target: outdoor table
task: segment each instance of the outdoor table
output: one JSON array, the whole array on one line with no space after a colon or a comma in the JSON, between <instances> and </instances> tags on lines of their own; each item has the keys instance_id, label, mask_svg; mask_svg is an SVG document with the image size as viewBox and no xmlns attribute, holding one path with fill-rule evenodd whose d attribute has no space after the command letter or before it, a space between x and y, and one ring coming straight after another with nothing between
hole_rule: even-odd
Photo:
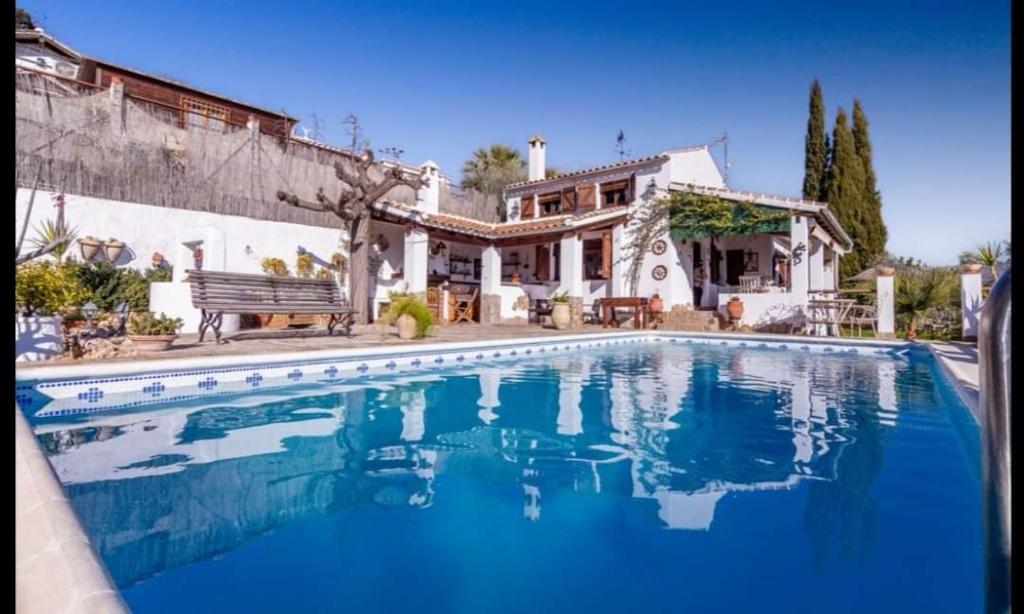
<instances>
[{"instance_id":1,"label":"outdoor table","mask_svg":"<svg viewBox=\"0 0 1024 614\"><path fill-rule=\"evenodd\" d=\"M632 309L634 322L634 328L641 329L646 327L648 318L649 302L649 298L637 297L613 297L599 299L602 315L602 327L606 328L612 325L618 329L619 323L617 319L613 317L615 308L628 308Z\"/></svg>"},{"instance_id":2,"label":"outdoor table","mask_svg":"<svg viewBox=\"0 0 1024 614\"><path fill-rule=\"evenodd\" d=\"M841 336L841 331L838 323L844 321L849 310L857 302L852 299L817 299L808 301L809 315L808 322L814 325L811 330L811 334L819 336L828 336L830 329L834 327L835 336Z\"/></svg>"}]
</instances>

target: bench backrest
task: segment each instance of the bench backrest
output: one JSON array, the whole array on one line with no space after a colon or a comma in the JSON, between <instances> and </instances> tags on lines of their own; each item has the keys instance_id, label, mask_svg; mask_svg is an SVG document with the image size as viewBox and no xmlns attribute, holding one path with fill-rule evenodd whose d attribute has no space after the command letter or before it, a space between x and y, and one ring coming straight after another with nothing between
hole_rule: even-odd
<instances>
[{"instance_id":1,"label":"bench backrest","mask_svg":"<svg viewBox=\"0 0 1024 614\"><path fill-rule=\"evenodd\" d=\"M336 280L308 279L252 274L189 270L186 276L190 284L193 305L197 308L241 312L252 311L275 312L303 311L324 308L328 311L337 311L347 308Z\"/></svg>"}]
</instances>

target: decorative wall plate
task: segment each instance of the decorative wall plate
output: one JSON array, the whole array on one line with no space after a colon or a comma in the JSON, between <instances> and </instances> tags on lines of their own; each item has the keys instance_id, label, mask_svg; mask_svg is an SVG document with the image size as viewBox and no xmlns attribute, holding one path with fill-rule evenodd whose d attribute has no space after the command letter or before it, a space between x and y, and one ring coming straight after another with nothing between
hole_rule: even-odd
<instances>
[{"instance_id":1,"label":"decorative wall plate","mask_svg":"<svg viewBox=\"0 0 1024 614\"><path fill-rule=\"evenodd\" d=\"M656 265L652 270L652 276L654 280L659 281L664 280L667 276L667 268L663 265Z\"/></svg>"},{"instance_id":2,"label":"decorative wall plate","mask_svg":"<svg viewBox=\"0 0 1024 614\"><path fill-rule=\"evenodd\" d=\"M653 255L659 255L664 254L667 249L667 245L665 241L661 239L653 241L651 248Z\"/></svg>"}]
</instances>

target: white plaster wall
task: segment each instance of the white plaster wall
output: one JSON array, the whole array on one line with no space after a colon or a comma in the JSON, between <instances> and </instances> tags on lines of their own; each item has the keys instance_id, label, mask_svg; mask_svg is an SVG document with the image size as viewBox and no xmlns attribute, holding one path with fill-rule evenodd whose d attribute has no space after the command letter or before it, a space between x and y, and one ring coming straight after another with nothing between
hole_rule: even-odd
<instances>
[{"instance_id":1,"label":"white plaster wall","mask_svg":"<svg viewBox=\"0 0 1024 614\"><path fill-rule=\"evenodd\" d=\"M670 159L667 165L670 173L670 180L675 182L688 183L711 187L725 187L725 182L710 152L706 148L693 151L669 152Z\"/></svg>"},{"instance_id":2,"label":"white plaster wall","mask_svg":"<svg viewBox=\"0 0 1024 614\"><path fill-rule=\"evenodd\" d=\"M62 318L58 316L51 316L47 317L16 317L16 339L15 358L17 362L46 360L62 353L64 349L62 330Z\"/></svg>"},{"instance_id":3,"label":"white plaster wall","mask_svg":"<svg viewBox=\"0 0 1024 614\"><path fill-rule=\"evenodd\" d=\"M383 236L387 244L387 250L373 252L376 257L380 259L381 263L377 271L377 279L383 281L389 281L404 270L404 243L405 237L404 226L374 221L370 227L370 242L375 244L379 236Z\"/></svg>"},{"instance_id":4,"label":"white plaster wall","mask_svg":"<svg viewBox=\"0 0 1024 614\"><path fill-rule=\"evenodd\" d=\"M770 292L766 293L721 293L718 297L718 311L728 319L726 304L734 296L740 297L743 302L744 312L739 324L756 327L774 323L788 322L798 325L803 323L805 319L803 306L804 302L803 297L797 296L787 292Z\"/></svg>"},{"instance_id":5,"label":"white plaster wall","mask_svg":"<svg viewBox=\"0 0 1024 614\"><path fill-rule=\"evenodd\" d=\"M516 303L522 303L521 297L527 306L529 303L529 296L522 286L517 284L501 284L499 289L500 303L500 316L503 320L514 319L521 319L525 321L528 317L528 308L518 308Z\"/></svg>"},{"instance_id":6,"label":"white plaster wall","mask_svg":"<svg viewBox=\"0 0 1024 614\"><path fill-rule=\"evenodd\" d=\"M214 266L230 272L261 273L260 258L275 257L283 259L294 273L297 249L301 246L313 255L317 266L330 264L331 254L339 250L340 230L280 222L273 222L213 213L169 208L67 194L65 198L65 219L69 226L76 227L80 238L91 235L104 240L112 237L126 242L126 247L117 265L143 270L150 266L152 254L159 251L175 268L175 280L181 280L184 270L192 268L193 263L181 261L188 252L180 243L200 237L215 237L224 243L213 253L204 255L209 269L214 270ZM151 286L152 308L185 321L184 333L196 332L200 313L192 307L187 284L172 282ZM56 212L52 204L53 192L37 191L25 243L35 235L34 229L48 219L55 219ZM25 219L31 190L19 188L16 195L15 214L15 239ZM237 318L225 316L224 333L237 329ZM80 259L80 251L76 242L68 253Z\"/></svg>"}]
</instances>

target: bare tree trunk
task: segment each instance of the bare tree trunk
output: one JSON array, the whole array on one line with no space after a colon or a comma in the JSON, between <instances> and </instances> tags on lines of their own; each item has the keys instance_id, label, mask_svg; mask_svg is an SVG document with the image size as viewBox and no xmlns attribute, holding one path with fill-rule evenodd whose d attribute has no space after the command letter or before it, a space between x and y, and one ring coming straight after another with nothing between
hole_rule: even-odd
<instances>
[{"instance_id":1,"label":"bare tree trunk","mask_svg":"<svg viewBox=\"0 0 1024 614\"><path fill-rule=\"evenodd\" d=\"M349 277L350 299L352 307L356 310L355 319L355 324L367 324L369 319L368 275L369 263L369 213L367 212L353 220L350 233L350 250Z\"/></svg>"}]
</instances>

